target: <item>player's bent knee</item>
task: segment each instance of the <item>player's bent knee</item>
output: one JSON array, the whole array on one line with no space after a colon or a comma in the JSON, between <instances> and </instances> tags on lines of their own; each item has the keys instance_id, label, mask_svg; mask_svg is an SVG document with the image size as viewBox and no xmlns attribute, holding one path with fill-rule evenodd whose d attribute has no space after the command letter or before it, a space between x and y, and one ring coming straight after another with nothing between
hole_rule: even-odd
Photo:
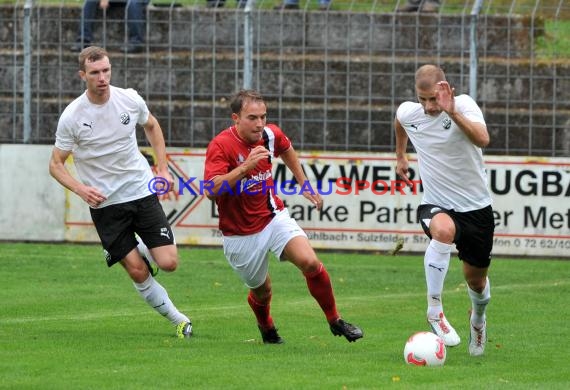
<instances>
[{"instance_id":1,"label":"player's bent knee","mask_svg":"<svg viewBox=\"0 0 570 390\"><path fill-rule=\"evenodd\" d=\"M447 243L452 243L454 239L455 234L455 230L454 227L447 226L443 226L445 227L433 228L430 227L430 233L433 239L440 242Z\"/></svg>"},{"instance_id":2,"label":"player's bent knee","mask_svg":"<svg viewBox=\"0 0 570 390\"><path fill-rule=\"evenodd\" d=\"M452 219L446 214L440 213L433 218L429 228L432 238L440 242L449 243L453 242L455 236L456 230L455 225Z\"/></svg>"},{"instance_id":3,"label":"player's bent knee","mask_svg":"<svg viewBox=\"0 0 570 390\"><path fill-rule=\"evenodd\" d=\"M165 246L154 248L152 249L153 256L157 264L160 269L166 272L171 272L176 270L179 261L178 254L176 247L172 245L173 246Z\"/></svg>"},{"instance_id":4,"label":"player's bent knee","mask_svg":"<svg viewBox=\"0 0 570 390\"><path fill-rule=\"evenodd\" d=\"M163 258L158 264L161 270L165 271L166 272L171 272L175 271L178 265L178 259L177 255L175 255L167 258Z\"/></svg>"},{"instance_id":5,"label":"player's bent knee","mask_svg":"<svg viewBox=\"0 0 570 390\"><path fill-rule=\"evenodd\" d=\"M321 269L322 265L321 261L317 258L316 257L314 258L307 258L306 261L301 262L298 266L305 275L318 273Z\"/></svg>"}]
</instances>

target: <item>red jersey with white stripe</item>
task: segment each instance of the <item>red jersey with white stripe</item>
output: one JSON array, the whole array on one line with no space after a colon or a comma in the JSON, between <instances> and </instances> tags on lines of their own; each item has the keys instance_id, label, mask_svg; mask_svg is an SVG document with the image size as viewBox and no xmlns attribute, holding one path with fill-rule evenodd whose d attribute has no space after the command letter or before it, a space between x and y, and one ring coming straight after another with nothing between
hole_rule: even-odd
<instances>
[{"instance_id":1,"label":"red jersey with white stripe","mask_svg":"<svg viewBox=\"0 0 570 390\"><path fill-rule=\"evenodd\" d=\"M278 126L271 124L267 124L263 131L261 140L254 144L249 144L239 137L237 130L234 126L224 130L211 141L207 148L204 175L204 180L208 181L218 176L225 175L244 162L252 149L259 145L263 146L271 152L269 158L258 163L256 168L248 172L246 176L232 188L224 184L217 193L216 200L219 216L219 227L224 235L249 235L261 231L274 217L276 211L283 210L284 206L283 202L275 193L272 172L272 159L277 157L291 147L291 142Z\"/></svg>"}]
</instances>

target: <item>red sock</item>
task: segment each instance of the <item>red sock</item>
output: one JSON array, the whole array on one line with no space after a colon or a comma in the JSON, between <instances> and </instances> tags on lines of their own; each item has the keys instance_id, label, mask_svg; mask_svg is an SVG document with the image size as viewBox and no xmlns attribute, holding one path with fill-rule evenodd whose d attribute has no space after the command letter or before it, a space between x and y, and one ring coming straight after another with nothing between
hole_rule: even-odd
<instances>
[{"instance_id":1,"label":"red sock","mask_svg":"<svg viewBox=\"0 0 570 390\"><path fill-rule=\"evenodd\" d=\"M274 323L272 318L270 314L270 308L271 294L266 305L258 302L255 298L252 292L250 291L247 298L249 304L256 317L259 326L266 330L274 327Z\"/></svg>"},{"instance_id":2,"label":"red sock","mask_svg":"<svg viewBox=\"0 0 570 390\"><path fill-rule=\"evenodd\" d=\"M329 275L322 263L321 263L317 271L310 273L305 273L304 275L306 279L308 288L310 292L322 309L329 323L338 319L339 317L336 307L335 299Z\"/></svg>"}]
</instances>

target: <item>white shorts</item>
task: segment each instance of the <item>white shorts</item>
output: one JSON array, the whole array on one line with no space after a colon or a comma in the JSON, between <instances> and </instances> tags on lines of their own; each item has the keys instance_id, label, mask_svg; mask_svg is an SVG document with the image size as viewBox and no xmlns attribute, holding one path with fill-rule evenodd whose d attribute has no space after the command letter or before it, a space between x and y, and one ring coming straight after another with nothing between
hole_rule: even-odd
<instances>
[{"instance_id":1,"label":"white shorts","mask_svg":"<svg viewBox=\"0 0 570 390\"><path fill-rule=\"evenodd\" d=\"M293 238L299 236L307 237L305 233L293 218L291 218L287 209L285 209L276 215L268 225L260 232L255 234L243 236L223 236L223 243L224 253L229 264L240 277L248 288L253 289L259 287L265 282L268 272L268 255L270 251L279 259L287 243Z\"/></svg>"}]
</instances>

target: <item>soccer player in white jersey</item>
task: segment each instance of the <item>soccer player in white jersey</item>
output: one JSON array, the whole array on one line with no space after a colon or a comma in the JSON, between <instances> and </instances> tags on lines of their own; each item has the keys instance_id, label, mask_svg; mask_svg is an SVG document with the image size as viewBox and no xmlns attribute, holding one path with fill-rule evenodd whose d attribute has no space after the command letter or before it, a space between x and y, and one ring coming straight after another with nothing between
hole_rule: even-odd
<instances>
[{"instance_id":1,"label":"soccer player in white jersey","mask_svg":"<svg viewBox=\"0 0 570 390\"><path fill-rule=\"evenodd\" d=\"M489 144L489 136L481 110L469 95L454 96L454 90L447 82L443 71L435 65L424 65L417 70L415 76L415 86L418 102L404 102L398 108L394 122L396 138L397 174L410 184L406 151L409 138L417 154L420 178L425 192L417 213L420 223L430 242L425 253L424 264L427 287L427 319L434 332L443 339L448 347L460 344L460 338L443 314L442 291L450 260L450 253L454 243L463 264L463 274L468 286L467 291L471 301L469 353L474 356L483 355L487 337L486 332L486 307L490 300L490 286L488 276L494 232L494 221L481 148Z\"/></svg>"},{"instance_id":2,"label":"soccer player in white jersey","mask_svg":"<svg viewBox=\"0 0 570 390\"><path fill-rule=\"evenodd\" d=\"M174 271L178 264L178 255L173 233L156 194L152 193L150 184L154 177L148 162L138 149L136 138L136 125L141 125L156 156L158 175L172 184L173 179L168 170L165 143L162 130L157 120L149 111L144 101L135 90L118 88L111 85L111 66L107 51L92 45L79 53L79 75L86 85L86 91L67 106L61 115L58 124L55 144L49 165L50 174L62 185L79 196L89 205L91 216L105 252L107 265L121 264L134 283L135 288L146 302L175 326L177 336L183 338L192 335L192 325L190 319L176 308L165 289L154 277L155 265L167 272ZM66 168L65 163L71 154L81 181L74 178Z\"/></svg>"}]
</instances>

